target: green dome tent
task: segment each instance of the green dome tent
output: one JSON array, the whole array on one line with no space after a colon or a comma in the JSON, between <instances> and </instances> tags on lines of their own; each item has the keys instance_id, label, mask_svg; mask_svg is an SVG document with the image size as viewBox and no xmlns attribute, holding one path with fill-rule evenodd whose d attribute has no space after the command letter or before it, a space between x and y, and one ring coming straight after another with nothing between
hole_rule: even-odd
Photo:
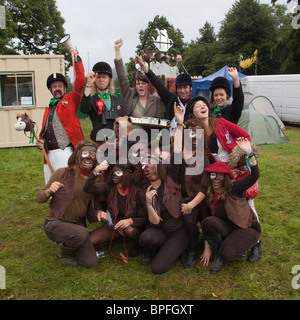
<instances>
[{"instance_id":1,"label":"green dome tent","mask_svg":"<svg viewBox=\"0 0 300 320\"><path fill-rule=\"evenodd\" d=\"M288 139L281 130L279 125L276 119L272 116L268 115L264 115L257 111L253 109L249 108L244 108L240 118L237 125L246 131L250 136L253 143L257 145L268 144L280 144L288 141Z\"/></svg>"}]
</instances>

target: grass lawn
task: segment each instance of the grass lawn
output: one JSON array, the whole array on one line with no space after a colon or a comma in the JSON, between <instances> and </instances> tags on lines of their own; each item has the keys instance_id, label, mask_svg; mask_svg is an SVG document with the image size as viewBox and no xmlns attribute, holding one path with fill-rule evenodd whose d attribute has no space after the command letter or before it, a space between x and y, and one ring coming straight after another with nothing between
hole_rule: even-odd
<instances>
[{"instance_id":1,"label":"grass lawn","mask_svg":"<svg viewBox=\"0 0 300 320\"><path fill-rule=\"evenodd\" d=\"M250 299L271 300L300 300L300 290L292 288L292 280L296 275L291 274L293 266L300 265L300 222L299 218L300 198L300 127L288 126L284 133L289 137L289 142L279 145L260 146L260 154L259 163L261 175L259 181L259 194L255 201L262 228L261 240L263 252L259 261L253 264L245 260L225 265L218 274L210 274L209 270L198 263L193 272L185 271L180 261L166 274L158 276L152 275L150 267L141 266L139 257L126 264L110 256L100 259L98 266L92 270L81 267L71 267L58 260L55 255L55 244L46 237L41 227L48 210L48 204L38 204L35 199L37 192L44 184L43 174L42 153L35 147L0 149L0 265L6 269L6 289L0 289L0 300L67 300L71 299L86 300L206 300L210 299L231 300L246 300ZM81 120L85 138L89 139L91 125L89 120ZM113 244L113 250L117 255L122 249L122 242ZM89 229L95 228L98 224L92 224Z\"/></svg>"}]
</instances>

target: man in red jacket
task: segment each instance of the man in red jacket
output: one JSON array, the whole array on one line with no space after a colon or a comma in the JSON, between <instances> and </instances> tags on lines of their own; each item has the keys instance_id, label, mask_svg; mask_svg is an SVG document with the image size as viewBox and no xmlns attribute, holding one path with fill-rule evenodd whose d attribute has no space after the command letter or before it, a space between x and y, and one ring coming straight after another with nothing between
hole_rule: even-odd
<instances>
[{"instance_id":1,"label":"man in red jacket","mask_svg":"<svg viewBox=\"0 0 300 320\"><path fill-rule=\"evenodd\" d=\"M79 142L84 140L80 122L77 115L77 111L85 85L85 77L83 64L81 58L77 54L77 50L72 48L70 51L75 57L75 73L76 75L73 90L66 95L67 83L66 79L62 74L56 73L50 75L47 80L47 86L53 97L50 102L49 106L45 110L42 123L42 128L36 146L40 149L45 148L52 167L55 172L58 168L67 167L68 159ZM44 172L45 182L47 183L52 173L48 165L46 164L44 158Z\"/></svg>"}]
</instances>

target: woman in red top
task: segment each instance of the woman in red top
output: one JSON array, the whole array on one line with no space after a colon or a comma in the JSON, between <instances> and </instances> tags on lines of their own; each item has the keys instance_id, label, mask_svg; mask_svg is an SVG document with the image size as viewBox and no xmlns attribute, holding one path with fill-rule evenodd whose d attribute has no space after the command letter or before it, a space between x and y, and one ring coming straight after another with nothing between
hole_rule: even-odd
<instances>
[{"instance_id":1,"label":"woman in red top","mask_svg":"<svg viewBox=\"0 0 300 320\"><path fill-rule=\"evenodd\" d=\"M206 144L208 147L208 152L210 156L210 161L213 162L218 161L227 162L229 155L237 144L236 143L236 139L240 137L246 138L250 141L252 141L248 133L237 125L222 118L216 118L210 114L209 109L209 105L205 98L198 96L189 101L189 118L196 118L200 120L200 123L203 128L205 132L206 140Z\"/></svg>"},{"instance_id":2,"label":"woman in red top","mask_svg":"<svg viewBox=\"0 0 300 320\"><path fill-rule=\"evenodd\" d=\"M199 124L204 130L205 136L205 140L204 144L206 156L208 156L210 163L218 161L226 162L229 156L229 155L237 144L235 139L242 137L251 140L248 133L233 123L221 118L216 118L210 113L209 104L205 98L200 96L196 96L189 103L188 109L190 113L189 116L190 119L195 118ZM184 217L186 228L188 232L190 242L188 256L188 261L187 265L189 270L194 266L197 260L197 256L194 244L199 235L197 223L204 213L198 212L197 214L196 206L203 200L204 194L199 191L199 194L190 201L182 205L182 210ZM180 118L180 112L176 112L175 108L175 114L180 130L180 123L182 123L182 115Z\"/></svg>"}]
</instances>

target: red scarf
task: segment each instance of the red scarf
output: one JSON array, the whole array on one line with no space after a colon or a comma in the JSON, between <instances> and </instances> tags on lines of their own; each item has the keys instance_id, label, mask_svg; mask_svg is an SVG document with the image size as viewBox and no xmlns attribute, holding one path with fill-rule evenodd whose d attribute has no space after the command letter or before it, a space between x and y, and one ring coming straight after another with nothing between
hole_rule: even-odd
<instances>
[{"instance_id":1,"label":"red scarf","mask_svg":"<svg viewBox=\"0 0 300 320\"><path fill-rule=\"evenodd\" d=\"M116 185L117 189L121 191L124 195L127 195L129 190L128 188L124 188L121 186Z\"/></svg>"},{"instance_id":2,"label":"red scarf","mask_svg":"<svg viewBox=\"0 0 300 320\"><path fill-rule=\"evenodd\" d=\"M218 206L218 198L220 194L216 192L214 192L214 208L217 208Z\"/></svg>"},{"instance_id":3,"label":"red scarf","mask_svg":"<svg viewBox=\"0 0 300 320\"><path fill-rule=\"evenodd\" d=\"M79 167L79 170L82 175L87 176L90 174L91 170L83 170L83 169Z\"/></svg>"}]
</instances>

